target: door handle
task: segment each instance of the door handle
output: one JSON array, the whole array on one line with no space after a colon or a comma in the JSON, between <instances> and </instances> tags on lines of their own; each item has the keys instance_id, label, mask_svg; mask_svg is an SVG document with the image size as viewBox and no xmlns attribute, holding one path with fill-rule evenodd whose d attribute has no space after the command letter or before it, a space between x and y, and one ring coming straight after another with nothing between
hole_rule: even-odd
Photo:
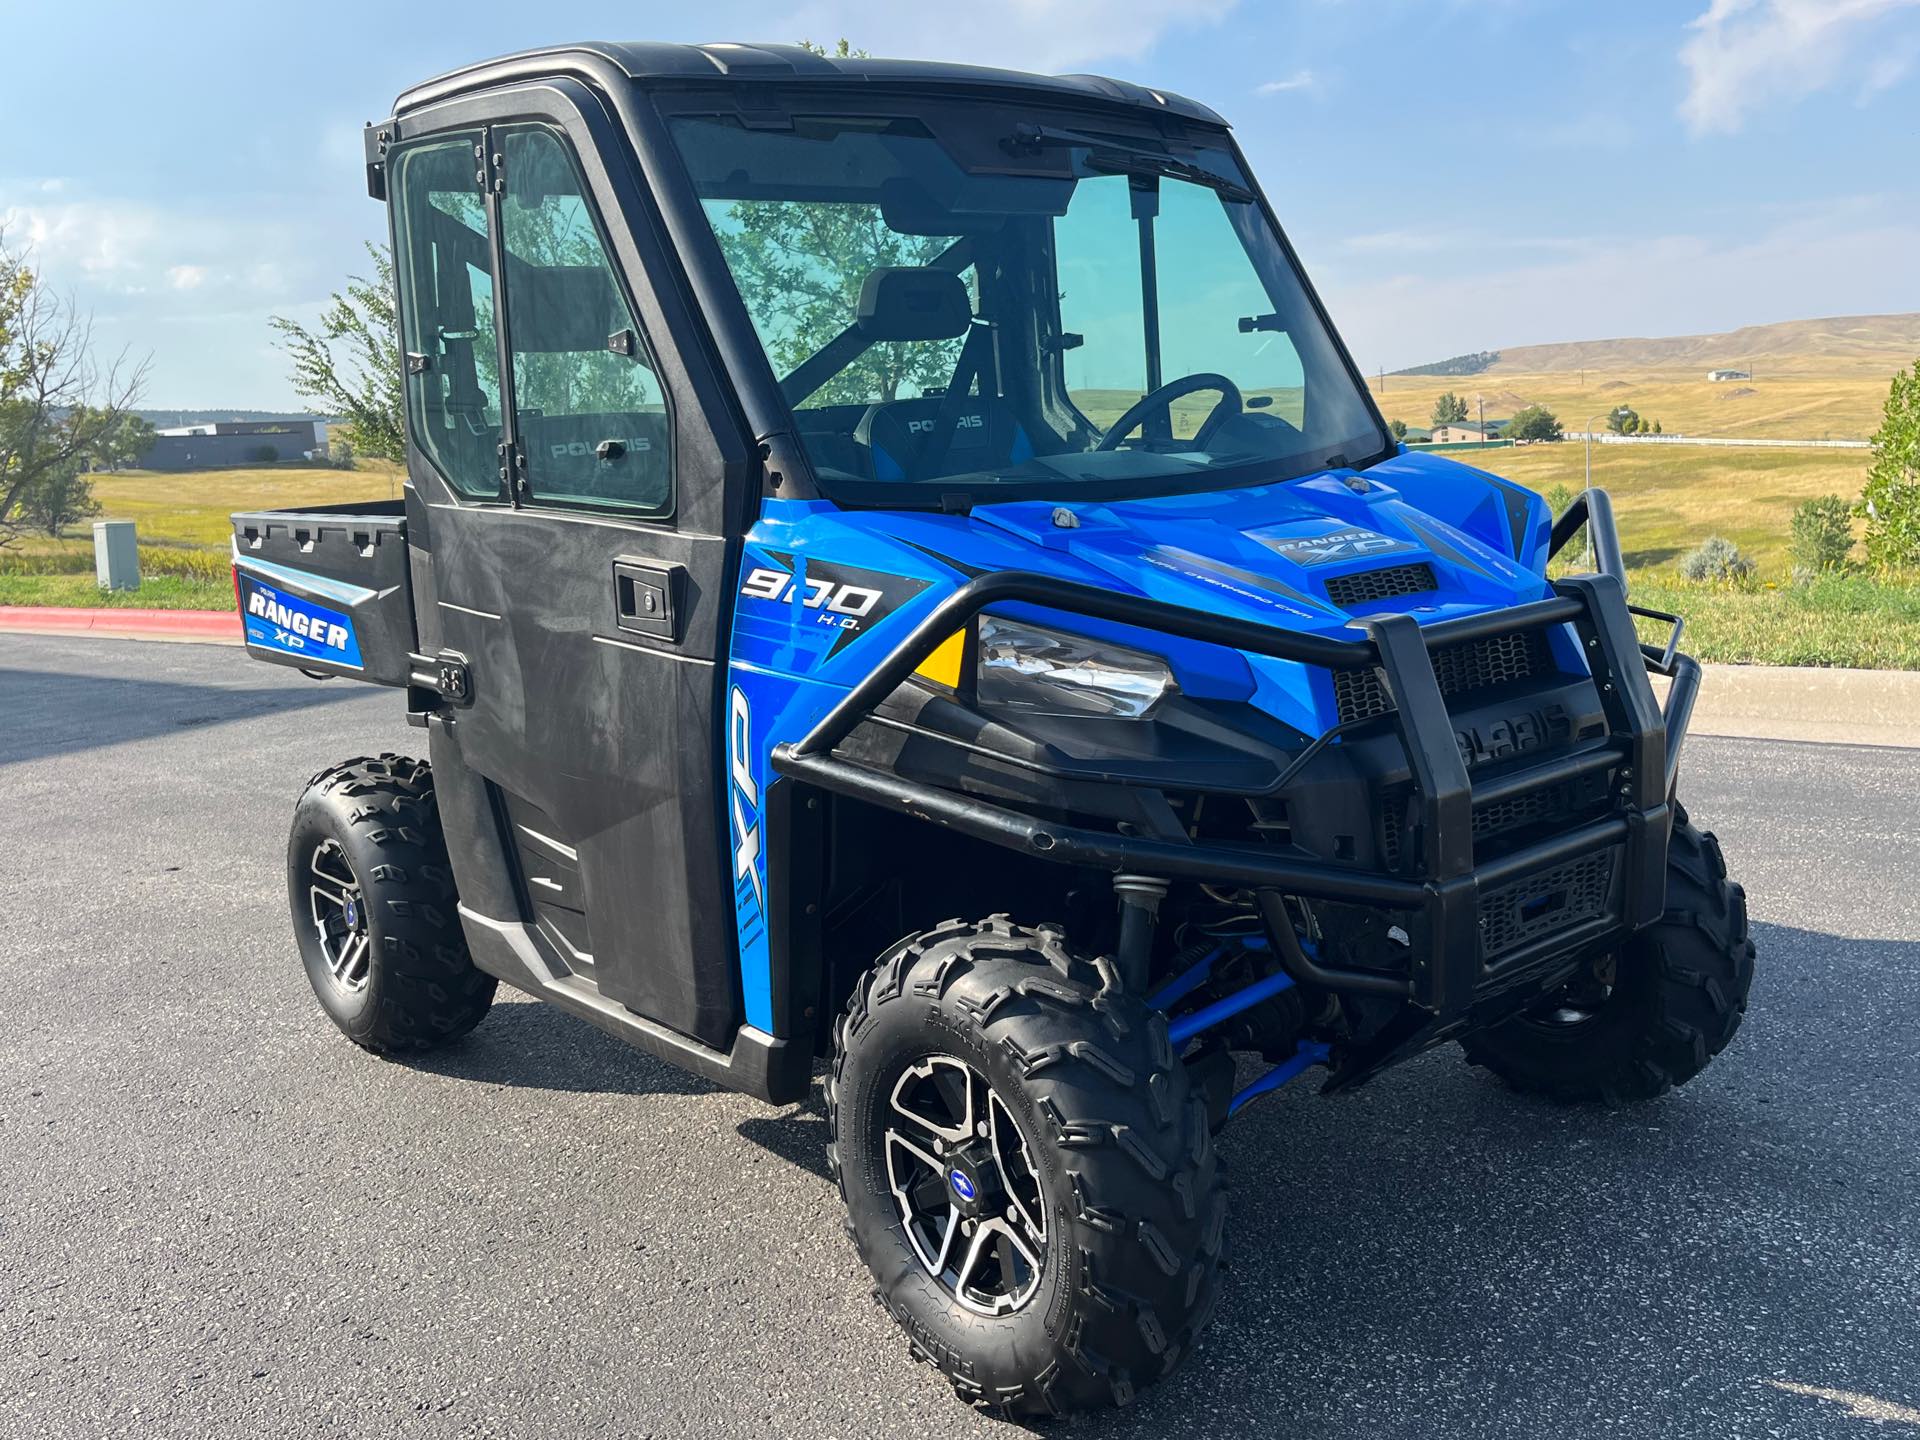
<instances>
[{"instance_id":1,"label":"door handle","mask_svg":"<svg viewBox=\"0 0 1920 1440\"><path fill-rule=\"evenodd\" d=\"M673 641L680 639L678 621L685 568L675 563L636 559L622 559L614 561L615 615L618 627L630 632Z\"/></svg>"}]
</instances>

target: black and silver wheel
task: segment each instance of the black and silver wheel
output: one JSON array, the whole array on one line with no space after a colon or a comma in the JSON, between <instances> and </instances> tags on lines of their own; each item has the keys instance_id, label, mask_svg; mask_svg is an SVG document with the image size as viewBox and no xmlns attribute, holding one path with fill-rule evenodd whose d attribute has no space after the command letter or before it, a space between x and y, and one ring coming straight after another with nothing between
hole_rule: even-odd
<instances>
[{"instance_id":1,"label":"black and silver wheel","mask_svg":"<svg viewBox=\"0 0 1920 1440\"><path fill-rule=\"evenodd\" d=\"M318 840L311 848L306 879L309 913L329 981L345 995L354 995L365 989L371 969L371 940L364 899L358 879L339 841L330 835Z\"/></svg>"},{"instance_id":2,"label":"black and silver wheel","mask_svg":"<svg viewBox=\"0 0 1920 1440\"><path fill-rule=\"evenodd\" d=\"M876 1297L903 1327L915 1355L938 1366L964 1398L1023 1414L1062 1413L1129 1401L1137 1388L1169 1373L1193 1343L1215 1302L1226 1208L1204 1110L1168 1040L1164 1018L1121 988L1111 963L1076 957L1056 929L1027 930L997 917L977 924L950 922L904 943L860 981L839 1024L827 1090L834 1170L849 1210L849 1231L874 1278Z\"/></svg>"},{"instance_id":3,"label":"black and silver wheel","mask_svg":"<svg viewBox=\"0 0 1920 1440\"><path fill-rule=\"evenodd\" d=\"M905 1068L893 1088L883 1138L887 1181L906 1237L924 1267L967 1311L992 1316L1009 1314L1027 1304L1037 1289L1046 1257L1046 1211L1031 1148L1014 1117L981 1072L955 1056L935 1054Z\"/></svg>"},{"instance_id":4,"label":"black and silver wheel","mask_svg":"<svg viewBox=\"0 0 1920 1440\"><path fill-rule=\"evenodd\" d=\"M1580 976L1511 1019L1462 1041L1468 1060L1495 1073L1518 1090L1564 1101L1619 1103L1653 1098L1693 1078L1731 1042L1745 1012L1755 959L1742 888L1728 880L1718 839L1695 829L1677 806L1669 847L1666 908L1661 920L1635 935L1617 951L1597 958Z\"/></svg>"},{"instance_id":5,"label":"black and silver wheel","mask_svg":"<svg viewBox=\"0 0 1920 1440\"><path fill-rule=\"evenodd\" d=\"M289 903L305 968L317 1000L344 1033L369 1050L383 1053L427 1048L466 1033L486 1014L496 983L471 963L457 913L457 898L426 764L401 755L347 761L315 777L296 806L288 850Z\"/></svg>"}]
</instances>

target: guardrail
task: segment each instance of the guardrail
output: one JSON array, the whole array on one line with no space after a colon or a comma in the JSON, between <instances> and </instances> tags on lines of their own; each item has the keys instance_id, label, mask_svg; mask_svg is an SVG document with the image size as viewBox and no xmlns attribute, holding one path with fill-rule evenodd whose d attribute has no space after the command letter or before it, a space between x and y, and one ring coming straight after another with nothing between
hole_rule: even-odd
<instances>
[{"instance_id":1,"label":"guardrail","mask_svg":"<svg viewBox=\"0 0 1920 1440\"><path fill-rule=\"evenodd\" d=\"M1624 435L1611 432L1587 432L1565 431L1563 439L1584 442L1590 438L1601 444L1628 444L1765 448L1795 448L1870 449L1873 442L1863 439L1785 439L1749 437L1694 436L1681 434L1667 435Z\"/></svg>"}]
</instances>

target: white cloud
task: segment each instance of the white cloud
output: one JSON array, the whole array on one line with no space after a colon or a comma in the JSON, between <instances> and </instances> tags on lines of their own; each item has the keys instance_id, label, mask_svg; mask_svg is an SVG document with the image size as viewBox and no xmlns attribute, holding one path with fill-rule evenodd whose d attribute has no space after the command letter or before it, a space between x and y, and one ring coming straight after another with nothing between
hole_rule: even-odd
<instances>
[{"instance_id":1,"label":"white cloud","mask_svg":"<svg viewBox=\"0 0 1920 1440\"><path fill-rule=\"evenodd\" d=\"M355 221L371 218L358 207L331 212L318 224L312 215L299 215L284 202L235 197L217 207L42 192L36 182L0 182L0 226L11 244L29 251L35 271L93 316L96 347L104 354L152 355L153 366L147 400L156 405L254 404L293 405L284 362L270 347L269 315L310 316L348 272L365 272Z\"/></svg>"},{"instance_id":2,"label":"white cloud","mask_svg":"<svg viewBox=\"0 0 1920 1440\"><path fill-rule=\"evenodd\" d=\"M1023 0L973 0L960 13L941 7L899 4L897 0L860 0L856 3L810 0L792 9L782 23L785 30L829 45L843 33L875 55L932 58L1047 72L1115 60L1139 60L1170 30L1216 24L1234 9L1239 0Z\"/></svg>"},{"instance_id":3,"label":"white cloud","mask_svg":"<svg viewBox=\"0 0 1920 1440\"><path fill-rule=\"evenodd\" d=\"M1270 95L1313 88L1317 83L1316 76L1312 70L1303 68L1284 78L1269 81L1258 86L1255 93L1262 95Z\"/></svg>"},{"instance_id":4,"label":"white cloud","mask_svg":"<svg viewBox=\"0 0 1920 1440\"><path fill-rule=\"evenodd\" d=\"M1710 0L1709 8L1687 27L1693 32L1678 54L1690 80L1679 112L1694 135L1738 132L1752 111L1775 102L1795 100L1842 82L1884 87L1897 82L1904 69L1887 76L1884 57L1877 63L1871 45L1879 20L1920 5L1920 0Z\"/></svg>"},{"instance_id":5,"label":"white cloud","mask_svg":"<svg viewBox=\"0 0 1920 1440\"><path fill-rule=\"evenodd\" d=\"M1487 250L1486 237L1463 231L1443 238L1459 242L1432 253L1382 243L1354 258L1350 241L1331 252L1318 277L1330 311L1366 371L1417 364L1475 350L1570 340L1717 332L1770 321L1837 315L1920 311L1920 277L1910 260L1920 249L1920 205L1905 197L1862 196L1788 206L1782 217L1739 240L1684 233L1644 237L1588 236L1532 259Z\"/></svg>"}]
</instances>

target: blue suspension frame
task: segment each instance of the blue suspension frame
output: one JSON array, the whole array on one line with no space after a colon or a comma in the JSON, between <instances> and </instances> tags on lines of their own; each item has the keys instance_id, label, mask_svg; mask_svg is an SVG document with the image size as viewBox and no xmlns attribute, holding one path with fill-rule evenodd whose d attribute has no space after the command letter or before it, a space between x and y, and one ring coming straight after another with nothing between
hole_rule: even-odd
<instances>
[{"instance_id":1,"label":"blue suspension frame","mask_svg":"<svg viewBox=\"0 0 1920 1440\"><path fill-rule=\"evenodd\" d=\"M1294 980L1283 971L1277 971L1227 996L1169 1022L1169 1039L1177 1051L1202 1033L1295 986ZM1266 940L1250 936L1218 942L1199 960L1149 998L1149 1004L1163 1012L1204 984L1220 960L1238 952L1267 950ZM1228 1105L1229 1119L1250 1102L1276 1090L1314 1066L1329 1063L1330 1049L1325 1043L1302 1040L1293 1055L1235 1093Z\"/></svg>"}]
</instances>

